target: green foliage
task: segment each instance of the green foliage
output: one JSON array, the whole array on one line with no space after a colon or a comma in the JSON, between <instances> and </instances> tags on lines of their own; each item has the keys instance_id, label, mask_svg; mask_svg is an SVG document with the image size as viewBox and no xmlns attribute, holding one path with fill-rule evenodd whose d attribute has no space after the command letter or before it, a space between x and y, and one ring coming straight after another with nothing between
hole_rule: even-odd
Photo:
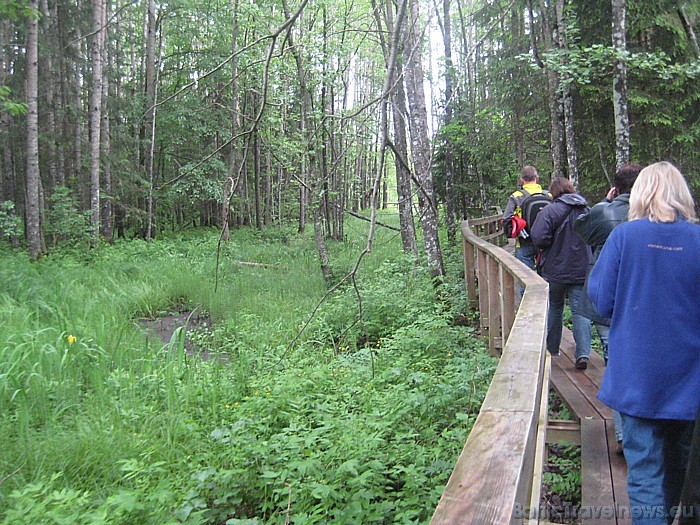
<instances>
[{"instance_id":1,"label":"green foliage","mask_svg":"<svg viewBox=\"0 0 700 525\"><path fill-rule=\"evenodd\" d=\"M562 501L571 502L575 504L579 504L581 500L581 469L580 446L568 442L550 446L550 455L548 459L547 471L543 473L543 484L550 491L558 495Z\"/></svg>"},{"instance_id":2,"label":"green foliage","mask_svg":"<svg viewBox=\"0 0 700 525\"><path fill-rule=\"evenodd\" d=\"M7 238L10 237L15 237L19 235L21 230L22 224L21 218L16 215L14 204L10 201L0 202L0 236Z\"/></svg>"},{"instance_id":3,"label":"green foliage","mask_svg":"<svg viewBox=\"0 0 700 525\"><path fill-rule=\"evenodd\" d=\"M45 233L52 241L53 246L56 247L59 240L71 246L78 244L86 245L89 239L90 233L89 212L80 212L77 200L69 188L62 186L56 186L48 199L49 208L45 214Z\"/></svg>"},{"instance_id":4,"label":"green foliage","mask_svg":"<svg viewBox=\"0 0 700 525\"><path fill-rule=\"evenodd\" d=\"M17 116L26 114L27 108L26 103L21 103L13 101L10 97L11 95L11 90L9 87L0 85L0 111L8 112L10 115Z\"/></svg>"},{"instance_id":5,"label":"green foliage","mask_svg":"<svg viewBox=\"0 0 700 525\"><path fill-rule=\"evenodd\" d=\"M167 240L120 242L94 250L89 263L68 252L32 264L18 254L3 255L0 279L0 470L10 474L0 486L0 523L283 523L288 513L292 523L414 523L428 520L477 413L496 364L470 330L452 325L457 305L436 299L427 271L398 255L397 237L378 232L378 245L357 274L366 329L345 332L358 311L351 289L341 290L327 301L294 346L288 345L325 291L312 241L290 229L259 231L236 231L222 250L218 291L213 293L214 258L219 232L191 233ZM182 310L198 308L189 321L199 327L191 338L178 328L166 344L145 335L137 320ZM339 267L349 266L363 240L357 238L329 245ZM266 262L275 267L244 266L237 261ZM209 361L192 356L206 350Z\"/></svg>"}]
</instances>

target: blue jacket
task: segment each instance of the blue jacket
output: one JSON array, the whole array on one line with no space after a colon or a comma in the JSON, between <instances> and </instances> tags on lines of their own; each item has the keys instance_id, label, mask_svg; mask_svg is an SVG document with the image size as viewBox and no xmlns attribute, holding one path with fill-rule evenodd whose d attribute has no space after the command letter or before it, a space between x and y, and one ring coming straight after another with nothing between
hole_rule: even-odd
<instances>
[{"instance_id":1,"label":"blue jacket","mask_svg":"<svg viewBox=\"0 0 700 525\"><path fill-rule=\"evenodd\" d=\"M539 272L546 281L551 282L569 284L583 284L585 280L591 258L591 250L579 235L575 233L573 228L577 217L589 210L584 198L578 194L563 194L552 203L544 207L538 214L531 228L531 237L536 247L542 251L540 261Z\"/></svg>"},{"instance_id":2,"label":"blue jacket","mask_svg":"<svg viewBox=\"0 0 700 525\"><path fill-rule=\"evenodd\" d=\"M609 341L609 359L598 398L612 408L632 416L655 419L694 420L700 405L700 268L700 226L683 220L672 223L657 223L642 219L622 224L612 231L591 273L588 284L589 295L597 311L611 318Z\"/></svg>"}]
</instances>

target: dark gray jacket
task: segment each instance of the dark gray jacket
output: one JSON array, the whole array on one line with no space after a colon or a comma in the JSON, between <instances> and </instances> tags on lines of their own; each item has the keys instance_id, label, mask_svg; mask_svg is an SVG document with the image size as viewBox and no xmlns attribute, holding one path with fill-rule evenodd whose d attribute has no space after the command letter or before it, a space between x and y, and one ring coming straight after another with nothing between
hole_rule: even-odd
<instances>
[{"instance_id":1,"label":"dark gray jacket","mask_svg":"<svg viewBox=\"0 0 700 525\"><path fill-rule=\"evenodd\" d=\"M580 194L564 194L540 211L531 229L531 236L536 247L542 251L538 270L546 281L567 284L584 284L591 258L592 251L579 235L574 232L574 224L578 216L589 211L586 201Z\"/></svg>"},{"instance_id":2,"label":"dark gray jacket","mask_svg":"<svg viewBox=\"0 0 700 525\"><path fill-rule=\"evenodd\" d=\"M612 230L621 223L626 222L629 208L629 194L622 194L612 201L612 202L605 200L595 205L591 208L590 212L579 216L576 221L574 228L576 232L581 236L586 243L596 248L596 253L601 250Z\"/></svg>"},{"instance_id":3,"label":"dark gray jacket","mask_svg":"<svg viewBox=\"0 0 700 525\"><path fill-rule=\"evenodd\" d=\"M622 194L612 201L605 200L593 206L589 213L580 215L576 220L573 230L588 244L594 247L594 252L589 271L590 272L612 230L620 224L627 221L630 194ZM588 295L586 288L580 299L578 311L582 315L590 319L595 323L610 326L610 319L602 316L596 311Z\"/></svg>"}]
</instances>

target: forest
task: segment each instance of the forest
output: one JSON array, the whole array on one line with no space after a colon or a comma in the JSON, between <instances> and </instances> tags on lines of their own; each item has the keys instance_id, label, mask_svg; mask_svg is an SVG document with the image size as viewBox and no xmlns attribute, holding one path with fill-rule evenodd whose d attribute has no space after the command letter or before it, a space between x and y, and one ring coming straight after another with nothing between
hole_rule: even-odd
<instances>
[{"instance_id":1,"label":"forest","mask_svg":"<svg viewBox=\"0 0 700 525\"><path fill-rule=\"evenodd\" d=\"M459 232L461 219L496 213L514 189L521 166L537 166L545 187L553 177L568 177L592 205L604 197L619 165L670 160L680 168L700 203L700 3L689 0L392 0L5 0L0 6L0 435L0 523L150 524L427 523L478 411L496 365L475 330L464 287ZM155 333L167 320L179 322L164 340Z\"/></svg>"}]
</instances>

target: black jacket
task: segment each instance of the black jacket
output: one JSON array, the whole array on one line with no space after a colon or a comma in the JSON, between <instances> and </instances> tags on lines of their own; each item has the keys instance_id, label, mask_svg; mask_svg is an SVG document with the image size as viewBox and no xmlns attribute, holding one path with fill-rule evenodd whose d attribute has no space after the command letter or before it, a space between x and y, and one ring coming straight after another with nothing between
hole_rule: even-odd
<instances>
[{"instance_id":1,"label":"black jacket","mask_svg":"<svg viewBox=\"0 0 700 525\"><path fill-rule=\"evenodd\" d=\"M541 275L546 281L551 282L570 284L584 284L592 253L590 248L579 235L574 232L574 224L578 216L589 211L585 200L580 194L564 194L540 211L531 229L531 236L536 247L542 251L539 266Z\"/></svg>"},{"instance_id":2,"label":"black jacket","mask_svg":"<svg viewBox=\"0 0 700 525\"><path fill-rule=\"evenodd\" d=\"M580 215L576 220L574 229L583 239L588 244L595 247L597 253L601 250L608 237L614 228L620 224L627 221L629 206L629 194L624 194L619 196L611 202L606 200L599 203L592 207L589 213Z\"/></svg>"}]
</instances>

